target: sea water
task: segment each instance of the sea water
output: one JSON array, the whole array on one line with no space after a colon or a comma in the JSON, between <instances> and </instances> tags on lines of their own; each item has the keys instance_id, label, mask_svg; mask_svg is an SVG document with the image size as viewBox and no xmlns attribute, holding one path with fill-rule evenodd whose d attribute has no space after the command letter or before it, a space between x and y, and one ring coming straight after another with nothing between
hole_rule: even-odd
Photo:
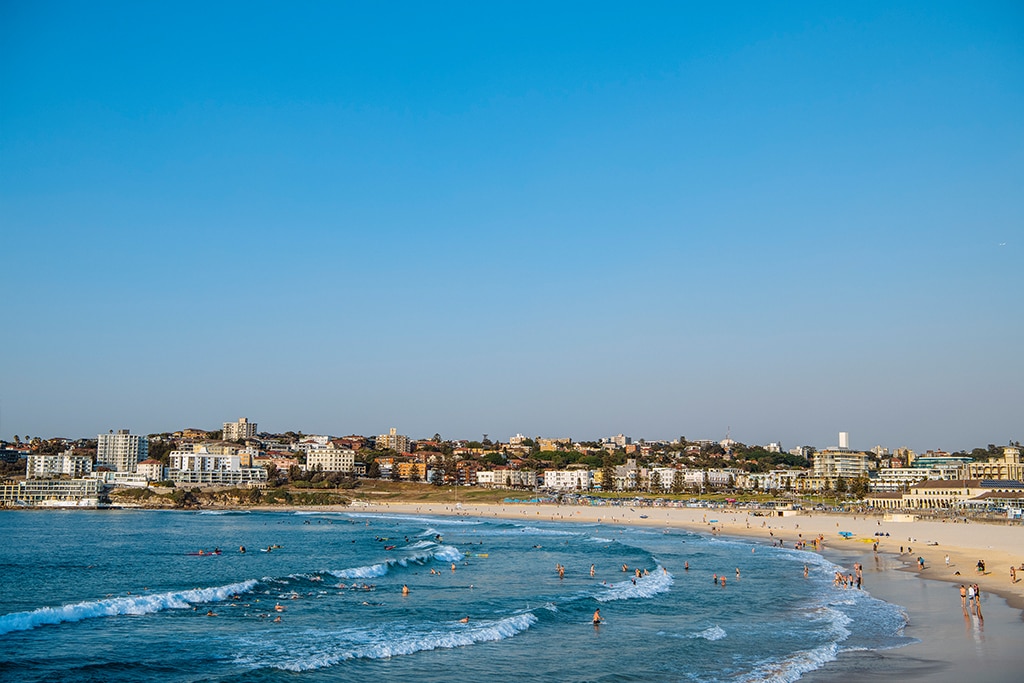
<instances>
[{"instance_id":1,"label":"sea water","mask_svg":"<svg viewBox=\"0 0 1024 683\"><path fill-rule=\"evenodd\" d=\"M904 646L907 618L901 607L876 600L866 591L833 586L835 566L816 553L677 530L613 525L452 517L305 512L21 511L0 513L0 681L322 681L413 680L425 682L516 680L573 681L793 681L847 650L875 650ZM599 627L590 623L597 608L605 620ZM726 586L712 582L715 574L726 577Z\"/></svg>"}]
</instances>

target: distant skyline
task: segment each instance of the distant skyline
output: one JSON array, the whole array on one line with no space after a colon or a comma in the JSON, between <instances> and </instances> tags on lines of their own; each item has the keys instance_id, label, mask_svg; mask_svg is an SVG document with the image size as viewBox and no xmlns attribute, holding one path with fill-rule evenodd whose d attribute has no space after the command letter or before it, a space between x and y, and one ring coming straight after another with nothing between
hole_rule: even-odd
<instances>
[{"instance_id":1,"label":"distant skyline","mask_svg":"<svg viewBox=\"0 0 1024 683\"><path fill-rule=\"evenodd\" d=\"M648 439L732 437L744 443L835 445L839 431L850 432L851 446L957 450L1020 439L1024 430L1024 282L1024 6L1017 2L823 5L806 3L724 5L573 3L344 5L248 3L180 4L8 2L0 6L0 387L0 435L89 436L123 427L142 434L192 426L213 429L244 414L268 431L429 435L462 438L524 434L590 439L620 433Z\"/></svg>"}]
</instances>

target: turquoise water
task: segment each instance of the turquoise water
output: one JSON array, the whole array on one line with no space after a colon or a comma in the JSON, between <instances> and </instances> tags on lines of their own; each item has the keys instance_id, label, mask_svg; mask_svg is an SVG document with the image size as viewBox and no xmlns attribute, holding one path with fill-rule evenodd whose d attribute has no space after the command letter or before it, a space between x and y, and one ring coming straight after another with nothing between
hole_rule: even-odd
<instances>
[{"instance_id":1,"label":"turquoise water","mask_svg":"<svg viewBox=\"0 0 1024 683\"><path fill-rule=\"evenodd\" d=\"M847 649L884 649L906 645L904 610L859 591L833 587L834 566L817 554L677 531L607 525L344 513L247 512L51 511L0 513L0 572L0 679L15 681L347 681L351 680L484 681L518 679L564 681L793 681ZM606 623L594 628L590 617L598 607ZM714 573L727 576L726 587L711 582ZM190 555L220 547L221 555Z\"/></svg>"}]
</instances>

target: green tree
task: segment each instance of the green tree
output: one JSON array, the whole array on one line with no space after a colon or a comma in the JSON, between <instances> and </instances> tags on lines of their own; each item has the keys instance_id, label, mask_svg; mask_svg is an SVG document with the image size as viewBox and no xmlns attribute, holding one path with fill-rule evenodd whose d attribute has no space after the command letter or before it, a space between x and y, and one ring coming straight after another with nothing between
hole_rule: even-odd
<instances>
[{"instance_id":1,"label":"green tree","mask_svg":"<svg viewBox=\"0 0 1024 683\"><path fill-rule=\"evenodd\" d=\"M652 471L649 479L650 489L653 492L661 492L662 488L661 483L661 477L659 471Z\"/></svg>"},{"instance_id":2,"label":"green tree","mask_svg":"<svg viewBox=\"0 0 1024 683\"><path fill-rule=\"evenodd\" d=\"M856 478L850 485L850 491L859 499L865 497L870 490L870 481L867 476L861 476Z\"/></svg>"},{"instance_id":3,"label":"green tree","mask_svg":"<svg viewBox=\"0 0 1024 683\"><path fill-rule=\"evenodd\" d=\"M672 492L676 494L681 494L685 488L685 479L682 471L677 469L674 473L672 484Z\"/></svg>"},{"instance_id":4,"label":"green tree","mask_svg":"<svg viewBox=\"0 0 1024 683\"><path fill-rule=\"evenodd\" d=\"M375 460L371 460L367 467L367 478L379 479L381 475L380 464Z\"/></svg>"},{"instance_id":5,"label":"green tree","mask_svg":"<svg viewBox=\"0 0 1024 683\"><path fill-rule=\"evenodd\" d=\"M602 490L607 491L611 491L615 490L614 477L614 470L612 464L612 460L610 455L604 455L602 462Z\"/></svg>"}]
</instances>

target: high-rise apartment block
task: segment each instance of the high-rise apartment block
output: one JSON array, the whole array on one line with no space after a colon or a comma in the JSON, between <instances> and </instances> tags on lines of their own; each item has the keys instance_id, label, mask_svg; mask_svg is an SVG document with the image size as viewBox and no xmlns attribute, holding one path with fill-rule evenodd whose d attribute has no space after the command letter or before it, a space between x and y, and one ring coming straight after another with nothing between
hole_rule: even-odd
<instances>
[{"instance_id":1,"label":"high-rise apartment block","mask_svg":"<svg viewBox=\"0 0 1024 683\"><path fill-rule=\"evenodd\" d=\"M410 442L408 436L402 435L398 435L396 428L391 428L388 434L379 435L376 440L376 449L379 450L391 449L399 453L409 452Z\"/></svg>"},{"instance_id":2,"label":"high-rise apartment block","mask_svg":"<svg viewBox=\"0 0 1024 683\"><path fill-rule=\"evenodd\" d=\"M227 422L223 423L223 428L222 439L229 441L253 439L256 436L257 426L256 422L249 422L246 417L242 417L236 422Z\"/></svg>"},{"instance_id":3,"label":"high-rise apartment block","mask_svg":"<svg viewBox=\"0 0 1024 683\"><path fill-rule=\"evenodd\" d=\"M140 435L131 435L127 429L120 429L115 433L99 434L97 438L97 454L96 461L97 467L105 466L119 472L136 472L138 463L148 457L148 439Z\"/></svg>"}]
</instances>

